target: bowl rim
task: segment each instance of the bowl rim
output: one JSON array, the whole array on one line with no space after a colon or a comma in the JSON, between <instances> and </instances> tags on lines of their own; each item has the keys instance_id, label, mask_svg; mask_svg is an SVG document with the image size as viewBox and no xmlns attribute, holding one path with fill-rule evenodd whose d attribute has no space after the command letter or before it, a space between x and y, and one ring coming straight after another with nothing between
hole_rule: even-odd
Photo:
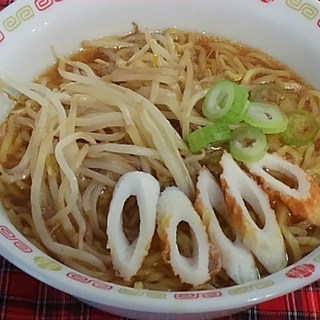
<instances>
[{"instance_id":1,"label":"bowl rim","mask_svg":"<svg viewBox=\"0 0 320 320\"><path fill-rule=\"evenodd\" d=\"M44 253L36 247L19 232L13 225L7 226L8 218L0 215L0 252L3 257L26 273L38 280L52 287L69 294L81 300L103 305L119 306L123 309L157 313L191 313L221 311L228 309L237 309L243 307L249 307L284 295L306 286L318 280L320 276L320 246L300 260L275 273L261 279L242 284L224 288L211 290L177 291L166 292L133 288L100 280L77 271L65 265ZM292 279L287 276L290 270L312 264L316 268L307 278L299 277ZM54 262L62 267L58 272L39 268L33 260L40 257ZM31 251L27 250L23 256L19 248L29 247ZM168 301L175 302L169 306ZM165 298L161 295L165 292ZM208 301L216 303L208 303Z\"/></svg>"}]
</instances>

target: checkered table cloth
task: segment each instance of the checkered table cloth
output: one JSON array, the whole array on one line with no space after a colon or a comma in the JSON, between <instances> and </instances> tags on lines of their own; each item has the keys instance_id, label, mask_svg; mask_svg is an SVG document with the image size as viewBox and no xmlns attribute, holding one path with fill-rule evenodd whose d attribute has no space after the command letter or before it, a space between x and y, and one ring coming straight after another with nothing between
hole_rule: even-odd
<instances>
[{"instance_id":1,"label":"checkered table cloth","mask_svg":"<svg viewBox=\"0 0 320 320\"><path fill-rule=\"evenodd\" d=\"M0 319L7 320L64 320L68 319L81 320L127 320L116 316L102 312L86 305L69 295L40 282L25 273L0 256ZM255 307L232 316L220 320L313 320L320 319L320 280L311 285L279 298L260 304ZM0 0L0 10L1 10L15 0Z\"/></svg>"}]
</instances>

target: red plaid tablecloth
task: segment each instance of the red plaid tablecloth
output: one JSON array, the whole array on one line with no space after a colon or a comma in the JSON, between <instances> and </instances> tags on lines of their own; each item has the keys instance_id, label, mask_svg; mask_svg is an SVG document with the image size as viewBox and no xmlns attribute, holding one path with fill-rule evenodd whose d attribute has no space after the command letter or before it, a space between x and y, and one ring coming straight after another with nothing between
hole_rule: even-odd
<instances>
[{"instance_id":1,"label":"red plaid tablecloth","mask_svg":"<svg viewBox=\"0 0 320 320\"><path fill-rule=\"evenodd\" d=\"M86 305L69 295L46 285L29 276L0 256L0 319L11 320L63 320L67 319L84 320L89 319L100 320L126 320L116 316L102 312ZM287 295L259 305L249 310L237 314L220 320L312 320L320 319L320 280L311 285ZM11 3L16 0L0 0L0 10Z\"/></svg>"}]
</instances>

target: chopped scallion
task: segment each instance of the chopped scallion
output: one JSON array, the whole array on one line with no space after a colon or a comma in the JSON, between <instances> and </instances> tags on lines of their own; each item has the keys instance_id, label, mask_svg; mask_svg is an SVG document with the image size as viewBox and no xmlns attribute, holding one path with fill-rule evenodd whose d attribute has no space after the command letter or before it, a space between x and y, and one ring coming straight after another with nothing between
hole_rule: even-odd
<instances>
[{"instance_id":1,"label":"chopped scallion","mask_svg":"<svg viewBox=\"0 0 320 320\"><path fill-rule=\"evenodd\" d=\"M224 143L230 139L231 133L228 125L222 121L218 121L220 122L215 122L207 126L198 129L194 131L187 136L187 141L191 152L194 153L204 148L208 145L213 143L218 144Z\"/></svg>"},{"instance_id":2,"label":"chopped scallion","mask_svg":"<svg viewBox=\"0 0 320 320\"><path fill-rule=\"evenodd\" d=\"M274 83L265 83L252 88L250 92L250 101L255 102L259 102L276 105L284 112L293 110L297 108L297 98L294 92L286 90L286 89Z\"/></svg>"},{"instance_id":3,"label":"chopped scallion","mask_svg":"<svg viewBox=\"0 0 320 320\"><path fill-rule=\"evenodd\" d=\"M209 88L204 100L202 111L205 117L212 121L222 118L225 121L229 123L236 123L241 121L245 112L247 106L248 106L247 102L249 94L247 90L243 87L237 84L226 80L222 80L215 83Z\"/></svg>"},{"instance_id":4,"label":"chopped scallion","mask_svg":"<svg viewBox=\"0 0 320 320\"><path fill-rule=\"evenodd\" d=\"M263 84L251 89L249 101L249 91L245 88L231 81L225 80L220 80L212 85L207 92L202 107L202 112L205 117L213 122L212 124L199 129L189 134L187 141L191 152L197 152L211 144L220 144L229 141L229 151L236 160L244 162L253 162L259 160L267 152L268 148L267 138L265 134L279 134L285 144L292 145L301 146L310 142L319 128L317 121L312 115L306 112L291 112L296 106L296 100L295 96L275 84ZM290 115L288 118L288 113L281 110L283 108L290 111Z\"/></svg>"},{"instance_id":5,"label":"chopped scallion","mask_svg":"<svg viewBox=\"0 0 320 320\"><path fill-rule=\"evenodd\" d=\"M242 125L232 131L231 135L231 139L229 143L229 150L234 159L240 161L247 163L253 162L257 161L263 157L267 151L268 145L266 137L264 133L259 129L255 127L248 125Z\"/></svg>"},{"instance_id":6,"label":"chopped scallion","mask_svg":"<svg viewBox=\"0 0 320 320\"><path fill-rule=\"evenodd\" d=\"M280 134L280 138L282 139L284 143L298 147L305 145L312 141L312 140L319 128L317 121L313 115L305 111L301 110L289 113L288 114L288 124L287 128L284 132Z\"/></svg>"},{"instance_id":7,"label":"chopped scallion","mask_svg":"<svg viewBox=\"0 0 320 320\"><path fill-rule=\"evenodd\" d=\"M270 104L255 102L251 102L247 112L244 117L244 121L255 127L257 127L263 132L267 134L274 134L282 132L286 130L288 122L287 116L276 106Z\"/></svg>"},{"instance_id":8,"label":"chopped scallion","mask_svg":"<svg viewBox=\"0 0 320 320\"><path fill-rule=\"evenodd\" d=\"M252 88L250 92L250 100L254 102L258 102L269 103L279 105L282 100L286 96L286 92L283 88L276 84L270 83L265 83Z\"/></svg>"}]
</instances>

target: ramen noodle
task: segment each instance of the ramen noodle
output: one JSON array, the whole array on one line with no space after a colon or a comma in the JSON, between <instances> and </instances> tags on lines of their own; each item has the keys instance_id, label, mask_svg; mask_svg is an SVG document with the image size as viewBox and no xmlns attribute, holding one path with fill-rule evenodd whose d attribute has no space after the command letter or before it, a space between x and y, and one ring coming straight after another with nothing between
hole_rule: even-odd
<instances>
[{"instance_id":1,"label":"ramen noodle","mask_svg":"<svg viewBox=\"0 0 320 320\"><path fill-rule=\"evenodd\" d=\"M173 28L156 32L141 31L136 25L133 31L122 36L108 36L95 40L84 40L80 51L66 58L53 51L57 63L31 83L20 83L3 75L0 86L3 92L9 92L13 88L22 94L15 99L15 105L1 125L0 154L0 182L2 202L12 223L37 247L63 263L79 271L97 278L133 287L160 290L186 290L222 287L257 279L280 269L304 256L320 244L320 229L316 219L309 219L308 212L314 208L310 204L303 217L293 213L285 197L270 196L261 186L260 170L266 171L278 180L292 188L296 188L297 180L276 169L238 163L230 157L227 143L209 144L197 152L190 152L187 141L188 135L198 129L210 125L211 121L203 116L201 107L210 86L221 80L226 80L245 88L251 97L276 106L290 117L292 113L308 113L317 125L320 119L320 92L308 84L287 67L260 51L234 42L202 33L184 31ZM276 152L283 160L300 168L317 188L320 181L320 132L317 126L309 141L284 143L279 134L267 134L268 156ZM266 261L262 249L271 233L273 238L268 247L271 253L273 247L279 249L277 261ZM245 177L246 190L260 189L254 199L233 182L233 174L228 170L235 170L237 177ZM237 255L249 258L237 270L231 268ZM238 222L235 212L243 223L248 222L255 231L250 235ZM265 201L269 210L262 213L256 201ZM253 233L260 240L256 243L249 242ZM192 269L197 276L192 281ZM126 266L127 259L133 263ZM216 190L213 196L209 190Z\"/></svg>"}]
</instances>

